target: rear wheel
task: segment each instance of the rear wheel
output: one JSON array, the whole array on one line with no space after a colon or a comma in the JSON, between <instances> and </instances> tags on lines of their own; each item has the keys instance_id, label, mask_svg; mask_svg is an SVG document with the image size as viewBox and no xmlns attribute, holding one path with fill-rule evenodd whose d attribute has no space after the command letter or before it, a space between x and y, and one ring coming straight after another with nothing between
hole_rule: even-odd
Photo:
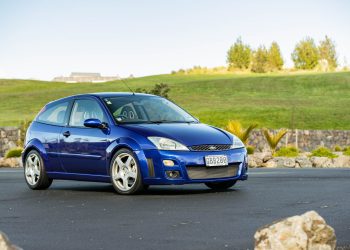
<instances>
[{"instance_id":1,"label":"rear wheel","mask_svg":"<svg viewBox=\"0 0 350 250\"><path fill-rule=\"evenodd\" d=\"M133 152L127 149L119 149L115 154L112 159L110 169L110 174L112 183L115 190L120 194L134 194L139 192L143 190L144 186L142 182L142 179L139 166L135 156Z\"/></svg>"},{"instance_id":2,"label":"rear wheel","mask_svg":"<svg viewBox=\"0 0 350 250\"><path fill-rule=\"evenodd\" d=\"M43 161L39 153L35 150L31 150L27 155L25 161L24 169L25 179L27 184L31 189L35 190L46 189L51 185L53 180L49 178L47 176Z\"/></svg>"},{"instance_id":3,"label":"rear wheel","mask_svg":"<svg viewBox=\"0 0 350 250\"><path fill-rule=\"evenodd\" d=\"M237 181L235 180L229 180L231 181L215 182L205 183L206 186L212 189L217 190L225 190L235 185Z\"/></svg>"}]
</instances>

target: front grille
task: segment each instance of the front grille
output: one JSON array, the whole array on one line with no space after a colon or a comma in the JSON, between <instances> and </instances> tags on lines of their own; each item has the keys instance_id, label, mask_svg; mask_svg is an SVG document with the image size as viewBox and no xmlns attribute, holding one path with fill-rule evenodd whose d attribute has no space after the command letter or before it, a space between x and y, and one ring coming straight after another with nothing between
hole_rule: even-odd
<instances>
[{"instance_id":1,"label":"front grille","mask_svg":"<svg viewBox=\"0 0 350 250\"><path fill-rule=\"evenodd\" d=\"M231 145L229 144L211 144L207 145L196 145L189 148L193 151L217 151L226 150L230 149Z\"/></svg>"},{"instance_id":2,"label":"front grille","mask_svg":"<svg viewBox=\"0 0 350 250\"><path fill-rule=\"evenodd\" d=\"M237 175L239 170L239 167L240 163L234 163L232 164L227 165L229 166L217 167L196 166L186 166L187 173L190 179L202 179L219 178L232 177Z\"/></svg>"}]
</instances>

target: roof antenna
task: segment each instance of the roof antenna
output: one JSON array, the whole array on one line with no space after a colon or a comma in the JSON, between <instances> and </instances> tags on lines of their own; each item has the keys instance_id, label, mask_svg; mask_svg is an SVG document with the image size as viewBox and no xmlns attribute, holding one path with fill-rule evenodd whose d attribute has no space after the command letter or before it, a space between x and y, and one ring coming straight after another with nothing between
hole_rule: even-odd
<instances>
[{"instance_id":1,"label":"roof antenna","mask_svg":"<svg viewBox=\"0 0 350 250\"><path fill-rule=\"evenodd\" d=\"M120 79L124 84L132 93L134 96L135 94L133 90L132 90L123 78L120 78Z\"/></svg>"}]
</instances>

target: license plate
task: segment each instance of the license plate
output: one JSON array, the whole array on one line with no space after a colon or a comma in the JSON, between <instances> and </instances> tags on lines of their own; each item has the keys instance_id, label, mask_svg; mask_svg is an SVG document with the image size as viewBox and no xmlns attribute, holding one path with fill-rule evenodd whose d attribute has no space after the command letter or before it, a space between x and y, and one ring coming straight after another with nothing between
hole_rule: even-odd
<instances>
[{"instance_id":1,"label":"license plate","mask_svg":"<svg viewBox=\"0 0 350 250\"><path fill-rule=\"evenodd\" d=\"M209 156L205 156L205 160L206 166L210 167L215 166L227 166L228 164L228 159L226 155L211 155Z\"/></svg>"}]
</instances>

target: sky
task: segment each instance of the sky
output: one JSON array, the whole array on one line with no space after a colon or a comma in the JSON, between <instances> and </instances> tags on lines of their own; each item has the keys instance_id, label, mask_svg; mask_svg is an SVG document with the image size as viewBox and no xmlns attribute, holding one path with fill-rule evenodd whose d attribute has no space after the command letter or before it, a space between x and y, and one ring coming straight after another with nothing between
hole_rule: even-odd
<instances>
[{"instance_id":1,"label":"sky","mask_svg":"<svg viewBox=\"0 0 350 250\"><path fill-rule=\"evenodd\" d=\"M262 44L268 47L272 41L278 41L287 67L292 66L291 55L296 43L307 36L314 38L317 43L327 35L336 43L340 63L350 63L350 0L309 1L291 0L293 1L222 0L107 0L0 0L0 78L20 78L50 80L56 76L66 76L73 72L98 72L104 75L118 75L124 77L131 75L140 76L169 73L180 68L189 68L195 65L210 67L226 65L226 52L239 36L244 42L255 48Z\"/></svg>"}]
</instances>

